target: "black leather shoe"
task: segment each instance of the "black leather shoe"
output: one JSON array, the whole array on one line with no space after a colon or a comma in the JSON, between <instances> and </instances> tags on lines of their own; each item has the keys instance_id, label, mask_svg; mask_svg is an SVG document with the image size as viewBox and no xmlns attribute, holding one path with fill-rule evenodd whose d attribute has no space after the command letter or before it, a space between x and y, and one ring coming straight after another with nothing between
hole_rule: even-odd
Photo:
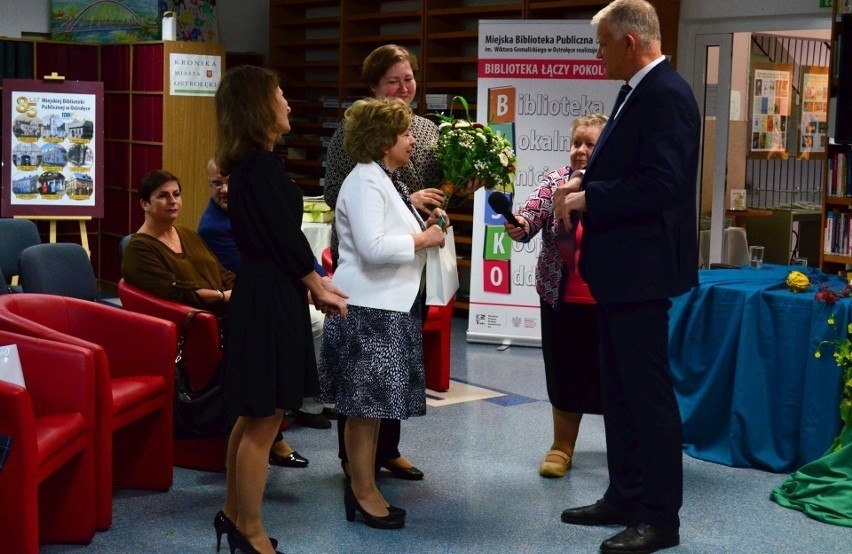
<instances>
[{"instance_id":1,"label":"black leather shoe","mask_svg":"<svg viewBox=\"0 0 852 554\"><path fill-rule=\"evenodd\" d=\"M269 457L269 464L282 467L295 468L305 468L308 466L309 460L301 456L295 450L286 456L282 456L270 450Z\"/></svg>"},{"instance_id":2,"label":"black leather shoe","mask_svg":"<svg viewBox=\"0 0 852 554\"><path fill-rule=\"evenodd\" d=\"M423 472L413 466L406 468L396 466L386 460L383 460L378 463L379 468L383 468L388 470L397 478L405 480L412 480L410 481L422 480L424 476Z\"/></svg>"},{"instance_id":3,"label":"black leather shoe","mask_svg":"<svg viewBox=\"0 0 852 554\"><path fill-rule=\"evenodd\" d=\"M600 549L605 554L647 554L679 545L679 533L677 529L667 531L642 523L631 526L602 543Z\"/></svg>"},{"instance_id":4,"label":"black leather shoe","mask_svg":"<svg viewBox=\"0 0 852 554\"><path fill-rule=\"evenodd\" d=\"M374 516L362 508L360 504L355 496L350 484L347 484L345 490L344 501L346 517L347 521L351 522L355 521L356 513L360 512L363 518L363 522L368 526L379 529L398 529L404 527L405 521L405 510L388 506L388 516Z\"/></svg>"},{"instance_id":5,"label":"black leather shoe","mask_svg":"<svg viewBox=\"0 0 852 554\"><path fill-rule=\"evenodd\" d=\"M601 499L592 505L564 510L561 515L561 520L566 523L581 525L631 525L635 520L635 514L627 510L619 508L608 503Z\"/></svg>"},{"instance_id":6,"label":"black leather shoe","mask_svg":"<svg viewBox=\"0 0 852 554\"><path fill-rule=\"evenodd\" d=\"M317 429L327 429L331 428L331 421L321 413L317 414L313 414L297 410L296 409L294 423L300 426Z\"/></svg>"},{"instance_id":7,"label":"black leather shoe","mask_svg":"<svg viewBox=\"0 0 852 554\"><path fill-rule=\"evenodd\" d=\"M337 420L338 418L337 413L335 408L324 407L322 413L323 416L330 420Z\"/></svg>"}]
</instances>

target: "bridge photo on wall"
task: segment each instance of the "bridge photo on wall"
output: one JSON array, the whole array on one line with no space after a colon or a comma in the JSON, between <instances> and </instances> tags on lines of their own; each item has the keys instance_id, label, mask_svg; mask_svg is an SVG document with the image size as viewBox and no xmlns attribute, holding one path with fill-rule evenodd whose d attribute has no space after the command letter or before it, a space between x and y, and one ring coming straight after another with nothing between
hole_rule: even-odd
<instances>
[{"instance_id":1,"label":"bridge photo on wall","mask_svg":"<svg viewBox=\"0 0 852 554\"><path fill-rule=\"evenodd\" d=\"M53 40L94 43L125 43L160 39L160 8L158 0L51 0L51 32Z\"/></svg>"}]
</instances>

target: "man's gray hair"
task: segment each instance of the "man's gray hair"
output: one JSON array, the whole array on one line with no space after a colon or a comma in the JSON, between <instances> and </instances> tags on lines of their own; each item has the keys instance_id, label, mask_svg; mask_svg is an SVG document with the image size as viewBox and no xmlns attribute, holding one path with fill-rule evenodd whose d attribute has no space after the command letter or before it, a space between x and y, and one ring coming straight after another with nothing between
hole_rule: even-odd
<instances>
[{"instance_id":1,"label":"man's gray hair","mask_svg":"<svg viewBox=\"0 0 852 554\"><path fill-rule=\"evenodd\" d=\"M596 26L604 20L611 25L615 34L620 38L632 31L637 37L640 48L646 50L655 45L659 45L661 39L660 24L655 8L648 2L644 0L614 0L595 15L591 20L591 24Z\"/></svg>"}]
</instances>

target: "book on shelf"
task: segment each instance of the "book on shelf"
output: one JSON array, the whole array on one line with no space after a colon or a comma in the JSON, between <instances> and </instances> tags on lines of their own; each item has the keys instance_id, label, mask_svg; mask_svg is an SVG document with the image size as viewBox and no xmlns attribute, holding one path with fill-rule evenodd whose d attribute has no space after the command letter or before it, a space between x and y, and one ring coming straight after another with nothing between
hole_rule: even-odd
<instances>
[{"instance_id":1,"label":"book on shelf","mask_svg":"<svg viewBox=\"0 0 852 554\"><path fill-rule=\"evenodd\" d=\"M830 211L826 213L826 223L824 231L823 252L829 254L833 253L833 238L835 225L836 213L835 211Z\"/></svg>"},{"instance_id":2,"label":"book on shelf","mask_svg":"<svg viewBox=\"0 0 852 554\"><path fill-rule=\"evenodd\" d=\"M841 212L837 210L833 210L826 213L826 222L824 232L824 253L848 257L852 257L852 212Z\"/></svg>"},{"instance_id":3,"label":"book on shelf","mask_svg":"<svg viewBox=\"0 0 852 554\"><path fill-rule=\"evenodd\" d=\"M425 94L425 98L427 106L427 110L436 110L441 111L448 110L453 97L451 94Z\"/></svg>"},{"instance_id":4,"label":"book on shelf","mask_svg":"<svg viewBox=\"0 0 852 554\"><path fill-rule=\"evenodd\" d=\"M849 152L845 150L831 154L828 160L828 175L827 192L828 196L852 198L852 172L849 171Z\"/></svg>"}]
</instances>

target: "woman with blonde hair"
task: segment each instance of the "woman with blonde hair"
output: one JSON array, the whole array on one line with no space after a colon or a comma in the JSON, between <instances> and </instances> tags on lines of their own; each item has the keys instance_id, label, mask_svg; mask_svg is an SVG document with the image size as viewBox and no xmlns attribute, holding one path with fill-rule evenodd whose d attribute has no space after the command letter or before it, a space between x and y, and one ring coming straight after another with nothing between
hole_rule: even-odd
<instances>
[{"instance_id":1,"label":"woman with blonde hair","mask_svg":"<svg viewBox=\"0 0 852 554\"><path fill-rule=\"evenodd\" d=\"M553 193L573 176L584 171L608 118L603 114L590 114L576 119L571 126L571 147L569 153L569 165L549 172L515 214L520 227L506 221L507 234L515 241L526 242L540 232L542 236L542 246L536 269L536 289L540 296L542 347L548 396L552 406L553 442L539 468L542 477L562 478L572 466L575 446L583 413L602 414L599 356L599 342L595 302L576 268L579 258L583 224L578 222L573 235L565 236L554 226Z\"/></svg>"},{"instance_id":2,"label":"woman with blonde hair","mask_svg":"<svg viewBox=\"0 0 852 554\"><path fill-rule=\"evenodd\" d=\"M399 420L426 414L422 346L422 279L427 247L443 247L445 234L438 218L447 218L442 208L432 209L426 222L420 217L407 190L391 179L391 175L409 162L415 141L410 129L412 114L407 105L396 98L358 100L346 113L344 148L357 164L343 182L337 201L335 224L339 240L339 262L331 282L350 293L348 317L328 320L325 325L319 366L322 391L320 401L334 403L338 412L349 419L343 432L351 482L346 485L344 500L347 519L352 522L359 511L368 526L393 530L404 525L405 511L390 505L377 488L375 474L379 426L382 419Z\"/></svg>"}]
</instances>

